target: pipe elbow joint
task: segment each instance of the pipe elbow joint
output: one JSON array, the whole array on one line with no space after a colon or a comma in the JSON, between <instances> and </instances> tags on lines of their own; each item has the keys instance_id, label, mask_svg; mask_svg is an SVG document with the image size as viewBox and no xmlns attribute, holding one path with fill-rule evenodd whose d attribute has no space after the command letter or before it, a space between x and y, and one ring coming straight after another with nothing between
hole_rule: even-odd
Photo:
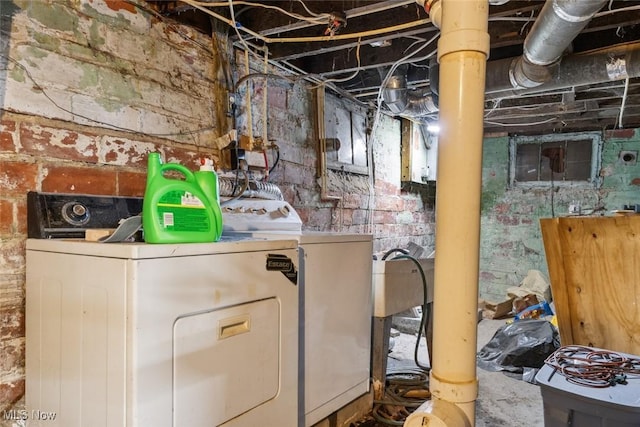
<instances>
[{"instance_id":1,"label":"pipe elbow joint","mask_svg":"<svg viewBox=\"0 0 640 427\"><path fill-rule=\"evenodd\" d=\"M403 427L420 427L426 425L436 427L472 427L471 422L462 410L457 406L449 402L438 399L433 399L427 401L415 410L405 421Z\"/></svg>"},{"instance_id":2,"label":"pipe elbow joint","mask_svg":"<svg viewBox=\"0 0 640 427\"><path fill-rule=\"evenodd\" d=\"M519 57L511 62L509 69L509 79L514 89L525 89L537 87L545 83L551 79L551 74L548 67L531 63L523 57Z\"/></svg>"},{"instance_id":3,"label":"pipe elbow joint","mask_svg":"<svg viewBox=\"0 0 640 427\"><path fill-rule=\"evenodd\" d=\"M407 98L406 79L404 75L394 74L396 75L391 76L387 84L383 90L383 100L392 113L397 114L401 114L406 108L408 103Z\"/></svg>"},{"instance_id":4,"label":"pipe elbow joint","mask_svg":"<svg viewBox=\"0 0 640 427\"><path fill-rule=\"evenodd\" d=\"M403 115L409 117L420 117L438 111L438 107L436 106L432 97L427 95L412 93L407 89L406 75L397 73L392 75L383 90L383 100L391 112L398 115Z\"/></svg>"},{"instance_id":5,"label":"pipe elbow joint","mask_svg":"<svg viewBox=\"0 0 640 427\"><path fill-rule=\"evenodd\" d=\"M441 0L429 0L424 2L424 6L425 10L428 14L433 24L437 28L441 29L442 19L442 7Z\"/></svg>"}]
</instances>

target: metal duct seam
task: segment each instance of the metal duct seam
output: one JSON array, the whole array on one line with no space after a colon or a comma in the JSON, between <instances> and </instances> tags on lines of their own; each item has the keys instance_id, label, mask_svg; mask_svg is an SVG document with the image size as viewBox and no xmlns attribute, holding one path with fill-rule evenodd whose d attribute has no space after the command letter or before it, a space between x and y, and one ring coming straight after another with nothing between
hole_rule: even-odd
<instances>
[{"instance_id":1,"label":"metal duct seam","mask_svg":"<svg viewBox=\"0 0 640 427\"><path fill-rule=\"evenodd\" d=\"M393 74L390 78L383 92L383 97L387 106L393 113L398 114L403 113L407 107L408 103L407 97L406 78L403 74Z\"/></svg>"},{"instance_id":2,"label":"metal duct seam","mask_svg":"<svg viewBox=\"0 0 640 427\"><path fill-rule=\"evenodd\" d=\"M407 89L406 72L406 67L399 67L389 79L388 83L383 90L383 98L385 103L392 113L402 115L408 117L420 117L439 111L431 95L418 91L412 92Z\"/></svg>"},{"instance_id":3,"label":"metal duct seam","mask_svg":"<svg viewBox=\"0 0 640 427\"><path fill-rule=\"evenodd\" d=\"M552 78L548 67L536 65L529 62L523 57L520 57L511 61L510 64L508 74L509 80L513 88L530 88L538 86Z\"/></svg>"},{"instance_id":4,"label":"metal duct seam","mask_svg":"<svg viewBox=\"0 0 640 427\"><path fill-rule=\"evenodd\" d=\"M564 52L578 34L582 31L597 12L606 4L608 0L547 0L524 43L524 52L521 57L487 64L487 91L504 91L514 96L524 90L529 90L540 86L562 74L557 65ZM408 93L405 74L400 72L402 67L396 71L383 90L383 99L393 113L409 117L418 117L439 111L437 105L432 97L423 93L418 95ZM497 76L491 75L497 71Z\"/></svg>"},{"instance_id":5,"label":"metal duct seam","mask_svg":"<svg viewBox=\"0 0 640 427\"><path fill-rule=\"evenodd\" d=\"M565 56L555 68L551 79L545 83L538 86L527 88L511 88L502 78L491 78L505 68L507 63L503 61L488 62L486 92L486 99L512 98L519 95L535 93L571 87L603 83L631 78L640 77L640 42L627 44L585 53Z\"/></svg>"},{"instance_id":6,"label":"metal duct seam","mask_svg":"<svg viewBox=\"0 0 640 427\"><path fill-rule=\"evenodd\" d=\"M409 96L408 98L409 104L407 110L411 117L421 117L429 114L438 111L438 108L435 103L431 95L424 95L420 97L415 97Z\"/></svg>"},{"instance_id":7,"label":"metal duct seam","mask_svg":"<svg viewBox=\"0 0 640 427\"><path fill-rule=\"evenodd\" d=\"M532 64L545 66L557 61L576 36L582 31L597 12L606 4L608 0L583 0L579 1L571 0L548 0L543 7L524 43L524 58Z\"/></svg>"},{"instance_id":8,"label":"metal duct seam","mask_svg":"<svg viewBox=\"0 0 640 427\"><path fill-rule=\"evenodd\" d=\"M524 42L523 55L515 60L510 70L513 74L509 77L514 88L530 88L541 84L551 79L551 73L545 68L558 61L574 39L582 31L597 12L606 4L608 0L547 0L527 37Z\"/></svg>"}]
</instances>

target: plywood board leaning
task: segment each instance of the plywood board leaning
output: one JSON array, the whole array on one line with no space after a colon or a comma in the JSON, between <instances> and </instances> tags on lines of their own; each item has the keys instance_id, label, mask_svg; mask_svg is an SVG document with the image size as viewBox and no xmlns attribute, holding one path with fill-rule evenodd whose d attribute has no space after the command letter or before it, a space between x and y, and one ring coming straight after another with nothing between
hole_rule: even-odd
<instances>
[{"instance_id":1,"label":"plywood board leaning","mask_svg":"<svg viewBox=\"0 0 640 427\"><path fill-rule=\"evenodd\" d=\"M577 344L640 355L640 257L640 216L618 217L571 217L540 220L562 345Z\"/></svg>"}]
</instances>

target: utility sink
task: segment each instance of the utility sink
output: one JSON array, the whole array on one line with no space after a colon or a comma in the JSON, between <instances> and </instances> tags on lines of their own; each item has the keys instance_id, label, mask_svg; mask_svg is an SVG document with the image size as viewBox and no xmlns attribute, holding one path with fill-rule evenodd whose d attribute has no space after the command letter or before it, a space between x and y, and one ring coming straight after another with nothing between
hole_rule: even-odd
<instances>
[{"instance_id":1,"label":"utility sink","mask_svg":"<svg viewBox=\"0 0 640 427\"><path fill-rule=\"evenodd\" d=\"M387 260L373 260L373 283L374 317L388 317L423 304L423 287L421 275L416 264L411 259L391 259ZM424 272L427 283L427 302L433 302L434 264L434 258L425 258L418 261Z\"/></svg>"}]
</instances>

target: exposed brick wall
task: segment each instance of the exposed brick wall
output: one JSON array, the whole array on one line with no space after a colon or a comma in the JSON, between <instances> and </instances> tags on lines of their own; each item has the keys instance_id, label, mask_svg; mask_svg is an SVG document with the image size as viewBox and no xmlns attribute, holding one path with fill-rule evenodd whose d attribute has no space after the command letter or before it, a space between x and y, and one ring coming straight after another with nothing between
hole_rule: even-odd
<instances>
[{"instance_id":1,"label":"exposed brick wall","mask_svg":"<svg viewBox=\"0 0 640 427\"><path fill-rule=\"evenodd\" d=\"M0 153L0 411L12 406L24 396L24 300L26 221L26 192L33 191L141 196L144 192L147 154L158 150L166 160L178 162L194 168L199 155L212 153L210 141L226 118L218 119L220 84L217 75L218 64L206 48L211 40L185 27L178 30L198 43L177 34L178 27L154 20L140 9L127 3L125 8L118 8L115 2L59 2L27 2L20 5L3 3L3 33L0 48ZM181 134L195 129L203 129L195 133Z\"/></svg>"},{"instance_id":2,"label":"exposed brick wall","mask_svg":"<svg viewBox=\"0 0 640 427\"><path fill-rule=\"evenodd\" d=\"M26 224L26 195L28 191L36 191L89 194L109 194L127 196L143 196L146 178L146 157L149 151L158 151L168 158L183 162L193 168L196 160L201 151L186 145L172 146L170 141L144 139L140 140L105 134L100 129L88 127L31 116L9 113L4 111L0 121L0 132L2 144L0 155L0 270L0 412L20 399L24 393L24 293Z\"/></svg>"},{"instance_id":3,"label":"exposed brick wall","mask_svg":"<svg viewBox=\"0 0 640 427\"><path fill-rule=\"evenodd\" d=\"M213 139L228 131L227 100L223 75L224 59L211 51L211 38L186 27L163 22L127 2L95 0L79 2L27 2L24 8L3 3L4 25L0 52L0 136L0 411L12 406L24 395L24 296L26 221L26 192L33 191L141 196L144 192L147 153L159 151L167 161L178 162L194 170L200 154L218 155L212 147ZM412 242L433 248L433 210L420 191L401 189L399 171L399 124L385 117L373 149L375 180L371 186L366 177L335 174L333 191L339 191L340 201L322 200L318 181L313 92L302 82L293 86L269 79L266 92L260 79L242 87L254 89L253 134L261 135L264 127L280 148L280 161L270 176L305 221L305 229L374 233L376 253ZM263 117L260 108L265 92L269 107L267 117ZM239 111L245 112L245 93L241 91ZM239 117L240 130L246 130L246 113ZM230 64L239 78L244 68Z\"/></svg>"},{"instance_id":4,"label":"exposed brick wall","mask_svg":"<svg viewBox=\"0 0 640 427\"><path fill-rule=\"evenodd\" d=\"M431 189L421 185L401 185L401 153L400 121L384 117L376 128L376 142L373 148L373 156L375 182L374 187L374 210L373 215L374 253L379 254L395 248L406 248L410 242L424 247L427 255L434 249L435 227L435 215L433 201L434 194L429 194Z\"/></svg>"},{"instance_id":5,"label":"exposed brick wall","mask_svg":"<svg viewBox=\"0 0 640 427\"><path fill-rule=\"evenodd\" d=\"M604 132L600 170L603 184L599 187L559 187L552 193L550 188L508 188L509 136L498 136L485 139L483 147L483 180L480 267L480 293L483 298L499 301L506 297L506 289L511 286L518 286L531 268L547 273L546 260L539 222L539 218L567 215L569 203L580 202L584 208L599 208L595 215L610 215L611 210L620 209L626 204L640 204L640 188L633 182L640 177L640 163L626 164L619 159L620 151L640 151L640 129L624 129Z\"/></svg>"},{"instance_id":6,"label":"exposed brick wall","mask_svg":"<svg viewBox=\"0 0 640 427\"><path fill-rule=\"evenodd\" d=\"M253 124L251 128L254 136L262 136L264 124L268 123L267 138L280 146L281 159L279 165L270 176L270 180L280 186L285 197L301 216L305 229L351 233L372 233L374 237L374 253L379 254L396 247L406 247L410 242L423 246L430 252L434 245L434 226L433 195L426 197L423 188L402 188L400 180L400 148L401 144L400 121L383 115L371 138L374 182L370 183L368 176L328 170L327 175L327 194L337 200L323 200L321 196L317 152L315 93L306 84L294 84L270 79L266 91L263 78L249 79L250 84L241 85L237 99L246 100L246 88L251 88ZM238 118L238 132L246 135L250 132L244 108ZM249 61L254 73L262 72L262 64ZM265 116L261 107L266 92L268 109Z\"/></svg>"}]
</instances>

